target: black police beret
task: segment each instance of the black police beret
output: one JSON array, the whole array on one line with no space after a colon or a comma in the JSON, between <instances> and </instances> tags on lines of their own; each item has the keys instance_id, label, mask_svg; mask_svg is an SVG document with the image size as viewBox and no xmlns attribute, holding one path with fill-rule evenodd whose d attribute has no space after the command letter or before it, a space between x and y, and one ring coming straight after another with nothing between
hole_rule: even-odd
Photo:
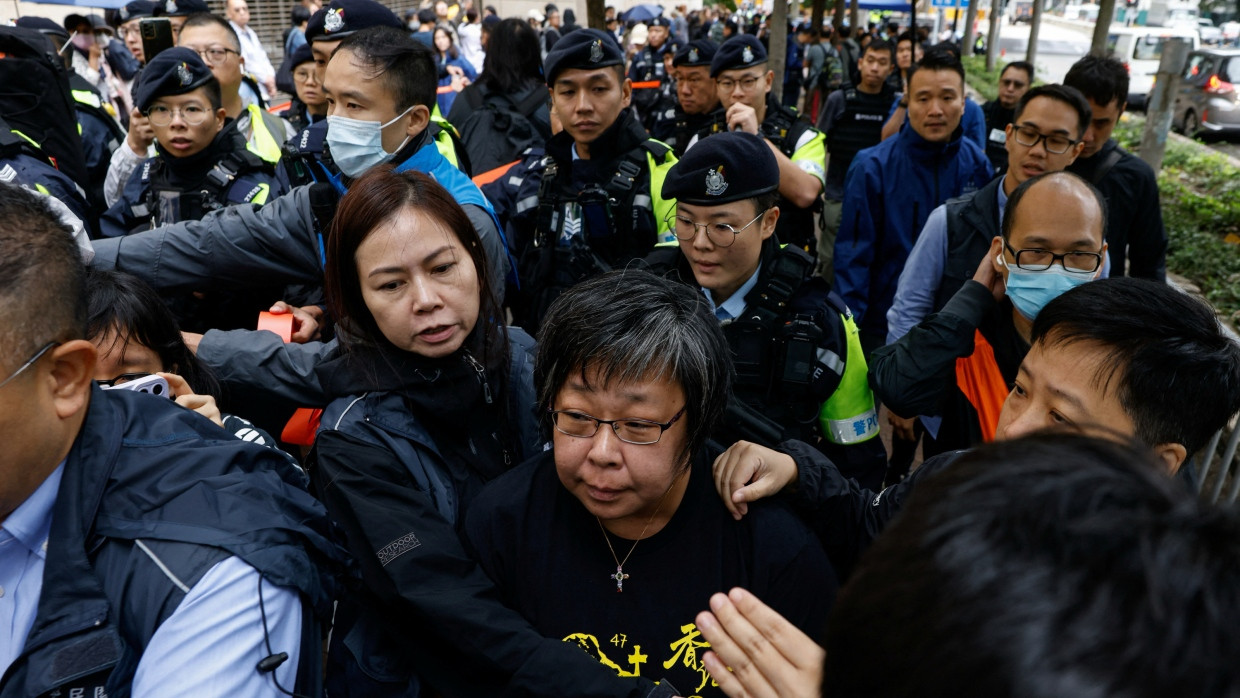
<instances>
[{"instance_id":1,"label":"black police beret","mask_svg":"<svg viewBox=\"0 0 1240 698\"><path fill-rule=\"evenodd\" d=\"M157 9L157 14L164 16L174 16L178 17L201 13L209 13L210 10L205 0L164 0Z\"/></svg>"},{"instance_id":2,"label":"black police beret","mask_svg":"<svg viewBox=\"0 0 1240 698\"><path fill-rule=\"evenodd\" d=\"M313 62L314 59L311 46L307 43L300 46L292 53L289 59L289 66L294 69L298 66L308 62Z\"/></svg>"},{"instance_id":3,"label":"black police beret","mask_svg":"<svg viewBox=\"0 0 1240 698\"><path fill-rule=\"evenodd\" d=\"M35 30L46 35L54 35L67 40L70 35L66 29L49 18L30 16L23 16L15 20L16 26L23 28Z\"/></svg>"},{"instance_id":4,"label":"black police beret","mask_svg":"<svg viewBox=\"0 0 1240 698\"><path fill-rule=\"evenodd\" d=\"M144 114L158 97L188 93L213 79L213 74L195 51L182 47L174 47L162 51L151 60L140 74L139 82L134 91L135 106Z\"/></svg>"},{"instance_id":5,"label":"black police beret","mask_svg":"<svg viewBox=\"0 0 1240 698\"><path fill-rule=\"evenodd\" d=\"M740 34L726 40L718 49L711 63L710 77L717 77L722 71L745 68L767 62L767 53L765 48L755 36L746 34Z\"/></svg>"},{"instance_id":6,"label":"black police beret","mask_svg":"<svg viewBox=\"0 0 1240 698\"><path fill-rule=\"evenodd\" d=\"M150 0L133 0L120 9L116 15L116 21L121 24L136 18L149 17L154 16L157 7L157 3Z\"/></svg>"},{"instance_id":7,"label":"black police beret","mask_svg":"<svg viewBox=\"0 0 1240 698\"><path fill-rule=\"evenodd\" d=\"M658 16L644 22L649 27L661 27L670 28L671 24L670 19L662 16Z\"/></svg>"},{"instance_id":8,"label":"black police beret","mask_svg":"<svg viewBox=\"0 0 1240 698\"><path fill-rule=\"evenodd\" d=\"M663 198L696 205L713 206L750 198L777 190L779 183L779 169L775 156L762 138L740 131L715 134L700 140L668 171L661 192Z\"/></svg>"},{"instance_id":9,"label":"black police beret","mask_svg":"<svg viewBox=\"0 0 1240 698\"><path fill-rule=\"evenodd\" d=\"M675 53L673 60L673 65L690 67L701 66L710 66L719 46L709 39L699 39L690 42Z\"/></svg>"},{"instance_id":10,"label":"black police beret","mask_svg":"<svg viewBox=\"0 0 1240 698\"><path fill-rule=\"evenodd\" d=\"M324 6L310 18L305 34L308 41L334 41L342 39L361 29L377 26L385 26L401 29L407 29L406 25L389 9L375 0L332 0L329 4Z\"/></svg>"},{"instance_id":11,"label":"black police beret","mask_svg":"<svg viewBox=\"0 0 1240 698\"><path fill-rule=\"evenodd\" d=\"M624 54L613 35L599 30L582 28L569 33L558 40L545 59L544 72L548 85L552 84L558 74L568 69L583 69L588 70L624 64Z\"/></svg>"}]
</instances>

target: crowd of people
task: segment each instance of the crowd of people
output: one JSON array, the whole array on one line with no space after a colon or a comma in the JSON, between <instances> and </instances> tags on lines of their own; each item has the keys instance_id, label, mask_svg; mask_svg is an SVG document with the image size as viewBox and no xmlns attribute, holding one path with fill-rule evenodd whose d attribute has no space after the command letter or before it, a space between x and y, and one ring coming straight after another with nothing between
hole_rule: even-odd
<instances>
[{"instance_id":1,"label":"crowd of people","mask_svg":"<svg viewBox=\"0 0 1240 698\"><path fill-rule=\"evenodd\" d=\"M376 0L294 4L281 61L269 61L244 0L227 0L222 17L200 0L134 0L108 16L22 17L0 39L0 430L9 444L0 460L0 696L596 696L1231 695L1240 690L1240 514L1196 501L1197 467L1209 440L1240 412L1240 350L1204 302L1165 284L1167 244L1153 171L1110 137L1127 104L1128 70L1114 56L1085 55L1059 84L1040 84L1030 63L1005 65L996 100L977 105L968 95L958 47L896 24L791 26L783 76L771 71L768 18L681 6L643 15L608 7L603 28L582 27L568 6L502 19L494 7L439 0L400 17Z\"/></svg>"}]
</instances>

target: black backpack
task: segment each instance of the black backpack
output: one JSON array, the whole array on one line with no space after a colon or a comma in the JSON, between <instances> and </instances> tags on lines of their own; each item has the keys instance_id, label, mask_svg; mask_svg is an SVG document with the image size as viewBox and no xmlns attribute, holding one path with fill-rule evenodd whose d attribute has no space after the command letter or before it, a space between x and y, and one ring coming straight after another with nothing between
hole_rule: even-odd
<instances>
[{"instance_id":1,"label":"black backpack","mask_svg":"<svg viewBox=\"0 0 1240 698\"><path fill-rule=\"evenodd\" d=\"M460 123L455 125L468 156L474 173L483 173L517 160L527 148L544 146L544 136L535 125L531 117L547 99L545 91L535 90L519 104L515 104L507 95L488 91L484 96L479 89L465 89L457 98L465 100L470 109L468 116Z\"/></svg>"},{"instance_id":2,"label":"black backpack","mask_svg":"<svg viewBox=\"0 0 1240 698\"><path fill-rule=\"evenodd\" d=\"M89 183L78 127L75 104L71 93L68 71L55 54L51 43L36 30L0 25L0 116L12 130L37 144L36 157L46 158L59 170L85 188Z\"/></svg>"}]
</instances>

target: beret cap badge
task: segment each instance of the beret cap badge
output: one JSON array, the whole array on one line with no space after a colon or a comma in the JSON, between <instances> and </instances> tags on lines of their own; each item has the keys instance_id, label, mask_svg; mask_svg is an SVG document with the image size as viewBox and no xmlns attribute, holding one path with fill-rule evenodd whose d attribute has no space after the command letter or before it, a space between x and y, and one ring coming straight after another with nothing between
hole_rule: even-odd
<instances>
[{"instance_id":1,"label":"beret cap badge","mask_svg":"<svg viewBox=\"0 0 1240 698\"><path fill-rule=\"evenodd\" d=\"M168 0L165 7L165 13L173 13L177 12L177 7L176 0Z\"/></svg>"},{"instance_id":2,"label":"beret cap badge","mask_svg":"<svg viewBox=\"0 0 1240 698\"><path fill-rule=\"evenodd\" d=\"M190 85L193 81L194 77L188 66L185 62L181 62L176 69L178 78L182 87Z\"/></svg>"},{"instance_id":3,"label":"beret cap badge","mask_svg":"<svg viewBox=\"0 0 1240 698\"><path fill-rule=\"evenodd\" d=\"M603 55L602 40L595 40L591 46L589 60L592 63L597 63L603 59Z\"/></svg>"},{"instance_id":4,"label":"beret cap badge","mask_svg":"<svg viewBox=\"0 0 1240 698\"><path fill-rule=\"evenodd\" d=\"M742 53L742 62L749 63L754 61L754 55L751 48L747 46L745 46Z\"/></svg>"},{"instance_id":5,"label":"beret cap badge","mask_svg":"<svg viewBox=\"0 0 1240 698\"><path fill-rule=\"evenodd\" d=\"M324 20L324 28L325 32L330 33L342 30L345 25L343 14L343 9L339 8L335 8L328 10Z\"/></svg>"},{"instance_id":6,"label":"beret cap badge","mask_svg":"<svg viewBox=\"0 0 1240 698\"><path fill-rule=\"evenodd\" d=\"M713 196L719 196L723 194L729 186L722 173L723 167L721 166L717 168L711 168L708 172L705 179L706 189L707 194Z\"/></svg>"}]
</instances>

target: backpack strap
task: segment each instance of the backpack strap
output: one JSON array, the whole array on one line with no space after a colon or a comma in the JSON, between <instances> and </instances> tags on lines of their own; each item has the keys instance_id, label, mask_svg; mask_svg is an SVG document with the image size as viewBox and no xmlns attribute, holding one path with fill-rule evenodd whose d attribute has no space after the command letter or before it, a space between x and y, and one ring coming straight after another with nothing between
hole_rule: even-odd
<instances>
[{"instance_id":1,"label":"backpack strap","mask_svg":"<svg viewBox=\"0 0 1240 698\"><path fill-rule=\"evenodd\" d=\"M269 173L272 169L271 165L247 149L232 151L217 163L207 174L204 184L200 190L204 196L204 208L221 208L226 205L225 200L228 189L238 177L251 172L265 171Z\"/></svg>"},{"instance_id":2,"label":"backpack strap","mask_svg":"<svg viewBox=\"0 0 1240 698\"><path fill-rule=\"evenodd\" d=\"M1094 186L1098 186L1102 180L1106 177L1113 168L1123 157L1123 153L1118 146L1108 153L1106 157L1101 163L1090 180Z\"/></svg>"},{"instance_id":3,"label":"backpack strap","mask_svg":"<svg viewBox=\"0 0 1240 698\"><path fill-rule=\"evenodd\" d=\"M763 282L753 289L746 298L747 304L744 316L755 320L773 331L777 320L786 313L788 302L814 268L814 260L807 253L793 245L785 245L780 247Z\"/></svg>"}]
</instances>

